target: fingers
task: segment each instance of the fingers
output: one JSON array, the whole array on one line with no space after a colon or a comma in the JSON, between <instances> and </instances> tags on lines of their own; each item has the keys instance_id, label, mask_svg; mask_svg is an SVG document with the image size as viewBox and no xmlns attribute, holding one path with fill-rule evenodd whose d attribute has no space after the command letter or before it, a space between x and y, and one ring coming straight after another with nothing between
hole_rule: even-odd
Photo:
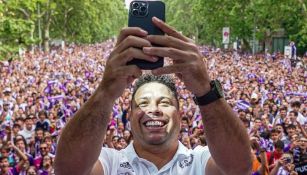
<instances>
[{"instance_id":1,"label":"fingers","mask_svg":"<svg viewBox=\"0 0 307 175\"><path fill-rule=\"evenodd\" d=\"M130 61L134 58L140 59L152 62L156 62L158 59L157 57L148 55L146 54L141 50L136 48L130 47L121 53L116 56L117 57L111 60L113 62L114 66L121 66L126 65L126 63Z\"/></svg>"},{"instance_id":2,"label":"fingers","mask_svg":"<svg viewBox=\"0 0 307 175\"><path fill-rule=\"evenodd\" d=\"M144 47L148 47L152 46L150 42L148 40L135 36L129 35L131 36L128 36L115 48L113 52L118 53L119 53L125 50L130 47L140 48Z\"/></svg>"},{"instance_id":3,"label":"fingers","mask_svg":"<svg viewBox=\"0 0 307 175\"><path fill-rule=\"evenodd\" d=\"M184 73L185 69L187 66L187 64L175 64L173 65L167 66L155 69L156 70L152 70L152 73L155 75L170 74L174 73L179 74L180 74Z\"/></svg>"},{"instance_id":4,"label":"fingers","mask_svg":"<svg viewBox=\"0 0 307 175\"><path fill-rule=\"evenodd\" d=\"M189 50L193 51L198 52L198 50L197 46L193 43L184 41L177 38L170 36L154 35L150 35L146 37L149 42L154 44L163 46L167 47L171 47L176 48L182 50Z\"/></svg>"},{"instance_id":5,"label":"fingers","mask_svg":"<svg viewBox=\"0 0 307 175\"><path fill-rule=\"evenodd\" d=\"M128 28L123 28L120 33L118 38L117 41L116 45L117 45L123 41L124 39L130 35L142 37L145 37L148 33L140 28L136 27L126 27Z\"/></svg>"},{"instance_id":6,"label":"fingers","mask_svg":"<svg viewBox=\"0 0 307 175\"><path fill-rule=\"evenodd\" d=\"M170 36L172 36L179 39L185 41L185 42L189 42L192 40L188 38L183 35L177 31L172 27L165 23L161 20L155 17L154 16L152 20L153 22L153 23L165 33Z\"/></svg>"},{"instance_id":7,"label":"fingers","mask_svg":"<svg viewBox=\"0 0 307 175\"><path fill-rule=\"evenodd\" d=\"M143 50L145 54L158 56L161 57L169 57L173 59L173 60L179 62L177 61L187 62L185 61L197 60L199 56L194 52L188 52L173 48L165 47L144 47Z\"/></svg>"}]
</instances>

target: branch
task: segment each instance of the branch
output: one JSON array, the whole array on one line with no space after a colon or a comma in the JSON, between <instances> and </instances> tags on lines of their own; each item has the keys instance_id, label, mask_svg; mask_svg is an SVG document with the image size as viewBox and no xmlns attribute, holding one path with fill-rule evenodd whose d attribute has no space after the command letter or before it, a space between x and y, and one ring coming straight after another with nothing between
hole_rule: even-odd
<instances>
[{"instance_id":1,"label":"branch","mask_svg":"<svg viewBox=\"0 0 307 175\"><path fill-rule=\"evenodd\" d=\"M18 10L22 12L26 17L26 19L29 19L30 17L29 13L24 9L22 8L18 8Z\"/></svg>"}]
</instances>

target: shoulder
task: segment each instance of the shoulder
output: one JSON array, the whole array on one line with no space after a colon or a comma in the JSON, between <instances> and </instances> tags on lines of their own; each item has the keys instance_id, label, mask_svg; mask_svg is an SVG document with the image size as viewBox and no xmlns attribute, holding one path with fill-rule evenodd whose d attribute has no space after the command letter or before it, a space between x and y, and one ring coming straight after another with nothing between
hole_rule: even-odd
<instances>
[{"instance_id":1,"label":"shoulder","mask_svg":"<svg viewBox=\"0 0 307 175\"><path fill-rule=\"evenodd\" d=\"M179 146L179 149L177 153L177 158L175 158L176 162L178 162L173 165L176 167L173 167L172 174L193 174L202 175L205 173L205 169L208 163L211 156L208 147L200 146L198 146L193 149L189 149L183 146Z\"/></svg>"},{"instance_id":2,"label":"shoulder","mask_svg":"<svg viewBox=\"0 0 307 175\"><path fill-rule=\"evenodd\" d=\"M125 156L122 152L114 149L103 147L101 150L100 154L98 159L102 166L104 171L104 174L112 174L111 172L115 170L119 163L121 159L123 159Z\"/></svg>"},{"instance_id":3,"label":"shoulder","mask_svg":"<svg viewBox=\"0 0 307 175\"><path fill-rule=\"evenodd\" d=\"M200 162L202 166L206 166L206 165L208 161L211 156L208 146L199 146L195 147L192 151L192 154L194 154L196 159L196 161L200 161Z\"/></svg>"}]
</instances>

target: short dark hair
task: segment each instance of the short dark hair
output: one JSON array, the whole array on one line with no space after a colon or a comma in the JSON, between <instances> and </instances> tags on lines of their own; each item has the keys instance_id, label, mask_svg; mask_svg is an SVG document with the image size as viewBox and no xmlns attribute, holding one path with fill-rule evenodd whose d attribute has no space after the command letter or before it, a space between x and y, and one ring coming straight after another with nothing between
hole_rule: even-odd
<instances>
[{"instance_id":1,"label":"short dark hair","mask_svg":"<svg viewBox=\"0 0 307 175\"><path fill-rule=\"evenodd\" d=\"M189 121L188 117L184 116L183 118L182 116L182 121L187 121L185 122L189 123Z\"/></svg>"},{"instance_id":2,"label":"short dark hair","mask_svg":"<svg viewBox=\"0 0 307 175\"><path fill-rule=\"evenodd\" d=\"M32 117L29 117L32 115L30 115L26 117L24 121L31 120L32 120Z\"/></svg>"},{"instance_id":3,"label":"short dark hair","mask_svg":"<svg viewBox=\"0 0 307 175\"><path fill-rule=\"evenodd\" d=\"M148 83L155 82L162 84L168 87L171 91L176 99L176 100L178 104L178 96L176 88L174 79L169 75L163 75L157 76L150 74L144 74L138 79L134 86L134 88L132 96L132 101L134 98L135 94L140 87Z\"/></svg>"},{"instance_id":4,"label":"short dark hair","mask_svg":"<svg viewBox=\"0 0 307 175\"><path fill-rule=\"evenodd\" d=\"M285 129L296 129L296 126L293 124L289 124L287 128Z\"/></svg>"},{"instance_id":5,"label":"short dark hair","mask_svg":"<svg viewBox=\"0 0 307 175\"><path fill-rule=\"evenodd\" d=\"M1 157L0 158L0 162L4 162L2 161L6 159L8 160L8 157L4 156L3 156Z\"/></svg>"},{"instance_id":6,"label":"short dark hair","mask_svg":"<svg viewBox=\"0 0 307 175\"><path fill-rule=\"evenodd\" d=\"M294 111L290 111L289 113L293 113L295 117L296 116L297 117L298 116L298 112Z\"/></svg>"},{"instance_id":7,"label":"short dark hair","mask_svg":"<svg viewBox=\"0 0 307 175\"><path fill-rule=\"evenodd\" d=\"M283 111L287 111L288 110L286 106L284 106L280 108L280 111L285 110Z\"/></svg>"},{"instance_id":8,"label":"short dark hair","mask_svg":"<svg viewBox=\"0 0 307 175\"><path fill-rule=\"evenodd\" d=\"M279 134L279 131L275 129L273 129L270 131L270 135L273 135L271 134L275 133Z\"/></svg>"},{"instance_id":9,"label":"short dark hair","mask_svg":"<svg viewBox=\"0 0 307 175\"><path fill-rule=\"evenodd\" d=\"M284 142L280 140L278 140L274 145L275 149L278 148L283 150L284 148Z\"/></svg>"},{"instance_id":10,"label":"short dark hair","mask_svg":"<svg viewBox=\"0 0 307 175\"><path fill-rule=\"evenodd\" d=\"M39 110L38 117L42 115L45 115L43 116L47 117L47 112L44 110L40 111Z\"/></svg>"},{"instance_id":11,"label":"short dark hair","mask_svg":"<svg viewBox=\"0 0 307 175\"><path fill-rule=\"evenodd\" d=\"M294 101L291 105L291 107L300 107L301 105L302 104L298 101Z\"/></svg>"}]
</instances>

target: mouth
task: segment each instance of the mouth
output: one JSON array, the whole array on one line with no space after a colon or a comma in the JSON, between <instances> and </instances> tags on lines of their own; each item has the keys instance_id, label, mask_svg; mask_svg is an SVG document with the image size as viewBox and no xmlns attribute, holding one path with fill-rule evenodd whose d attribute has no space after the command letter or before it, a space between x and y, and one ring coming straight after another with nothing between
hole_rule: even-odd
<instances>
[{"instance_id":1,"label":"mouth","mask_svg":"<svg viewBox=\"0 0 307 175\"><path fill-rule=\"evenodd\" d=\"M159 120L149 120L143 123L143 125L147 128L158 128L156 129L160 128L163 128L167 123L167 121Z\"/></svg>"}]
</instances>

